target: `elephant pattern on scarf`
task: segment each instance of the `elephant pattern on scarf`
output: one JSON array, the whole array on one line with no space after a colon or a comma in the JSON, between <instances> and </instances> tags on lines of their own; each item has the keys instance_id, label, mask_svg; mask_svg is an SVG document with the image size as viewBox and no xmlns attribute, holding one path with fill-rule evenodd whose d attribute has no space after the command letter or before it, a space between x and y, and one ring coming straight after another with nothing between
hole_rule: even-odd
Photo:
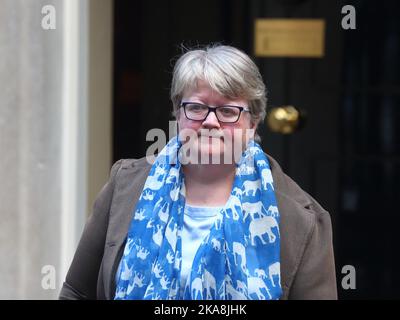
<instances>
[{"instance_id":1,"label":"elephant pattern on scarf","mask_svg":"<svg viewBox=\"0 0 400 320\"><path fill-rule=\"evenodd\" d=\"M180 291L180 273L182 257L182 235L185 200L185 187L181 164L175 159L181 145L175 136L156 158L135 208L120 266L120 270L116 285L115 299L275 299L279 299L282 293L280 281L280 251L279 212L274 192L273 181L268 159L258 144L251 140L236 168L236 173L230 197L226 205L220 212L216 221L196 252L186 286Z\"/></svg>"}]
</instances>

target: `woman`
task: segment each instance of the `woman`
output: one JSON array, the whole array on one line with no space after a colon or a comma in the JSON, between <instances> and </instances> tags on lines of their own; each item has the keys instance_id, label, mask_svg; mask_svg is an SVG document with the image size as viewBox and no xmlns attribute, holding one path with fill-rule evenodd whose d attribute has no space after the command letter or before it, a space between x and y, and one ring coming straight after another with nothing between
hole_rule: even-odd
<instances>
[{"instance_id":1,"label":"woman","mask_svg":"<svg viewBox=\"0 0 400 320\"><path fill-rule=\"evenodd\" d=\"M171 96L179 132L156 157L136 160L120 160L112 167L110 179L97 198L60 294L61 299L333 299L337 297L330 216L319 204L284 173L274 159L264 153L258 144L259 138L254 129L265 118L266 108L265 87L258 69L254 63L246 54L235 48L227 46L212 46L186 52L176 63L172 79Z\"/></svg>"}]
</instances>

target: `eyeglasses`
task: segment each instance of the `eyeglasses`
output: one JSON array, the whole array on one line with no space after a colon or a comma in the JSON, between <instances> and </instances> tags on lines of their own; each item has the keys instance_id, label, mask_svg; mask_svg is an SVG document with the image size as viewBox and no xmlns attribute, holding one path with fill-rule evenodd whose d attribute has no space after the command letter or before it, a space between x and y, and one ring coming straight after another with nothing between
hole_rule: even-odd
<instances>
[{"instance_id":1,"label":"eyeglasses","mask_svg":"<svg viewBox=\"0 0 400 320\"><path fill-rule=\"evenodd\" d=\"M185 115L187 119L197 121L204 121L208 116L210 112L214 112L219 122L228 123L234 123L238 121L242 112L249 112L251 111L247 108L239 106L232 106L228 105L224 106L212 107L203 104L190 102L182 102L181 106L184 110Z\"/></svg>"}]
</instances>

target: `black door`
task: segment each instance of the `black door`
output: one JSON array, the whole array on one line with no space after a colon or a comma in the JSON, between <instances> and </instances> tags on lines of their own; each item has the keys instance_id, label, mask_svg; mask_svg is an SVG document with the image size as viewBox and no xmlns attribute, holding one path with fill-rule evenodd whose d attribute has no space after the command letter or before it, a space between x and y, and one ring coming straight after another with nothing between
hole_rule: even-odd
<instances>
[{"instance_id":1,"label":"black door","mask_svg":"<svg viewBox=\"0 0 400 320\"><path fill-rule=\"evenodd\" d=\"M265 123L261 130L264 150L277 159L288 174L330 212L333 224L339 295L341 299L375 298L400 298L396 289L400 286L400 259L397 253L397 229L400 224L399 212L394 201L400 197L400 126L400 25L398 17L400 6L396 0L366 1L265 0L244 1L234 0L209 0L200 2L179 0L159 1L128 1L116 0L115 4L114 89L114 159L143 157L150 142L146 142L146 132L154 127L168 130L168 120L172 119L170 112L169 91L173 58L181 52L180 45L192 46L216 42L237 46L254 56L254 23L256 18L320 18L326 20L325 55L321 58L254 58L262 73L268 89L269 110L286 105L292 105L301 111L305 120L302 128L291 134L282 134L271 131ZM341 28L342 8L347 3L356 8L356 30L345 30ZM347 265L354 266L356 273L356 288L344 290L342 286L342 268Z\"/></svg>"}]
</instances>

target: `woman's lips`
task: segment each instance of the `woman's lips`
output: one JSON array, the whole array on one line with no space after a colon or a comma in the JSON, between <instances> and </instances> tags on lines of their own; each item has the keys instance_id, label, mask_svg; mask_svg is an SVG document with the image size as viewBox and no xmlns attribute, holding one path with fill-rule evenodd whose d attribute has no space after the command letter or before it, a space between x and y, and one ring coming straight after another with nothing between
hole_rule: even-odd
<instances>
[{"instance_id":1,"label":"woman's lips","mask_svg":"<svg viewBox=\"0 0 400 320\"><path fill-rule=\"evenodd\" d=\"M199 137L200 141L205 142L209 142L209 143L213 141L224 140L223 137L207 136L201 136Z\"/></svg>"},{"instance_id":2,"label":"woman's lips","mask_svg":"<svg viewBox=\"0 0 400 320\"><path fill-rule=\"evenodd\" d=\"M222 139L223 137L223 135L217 136L201 135L199 135L200 140L201 139L205 139L207 138L212 139Z\"/></svg>"}]
</instances>

